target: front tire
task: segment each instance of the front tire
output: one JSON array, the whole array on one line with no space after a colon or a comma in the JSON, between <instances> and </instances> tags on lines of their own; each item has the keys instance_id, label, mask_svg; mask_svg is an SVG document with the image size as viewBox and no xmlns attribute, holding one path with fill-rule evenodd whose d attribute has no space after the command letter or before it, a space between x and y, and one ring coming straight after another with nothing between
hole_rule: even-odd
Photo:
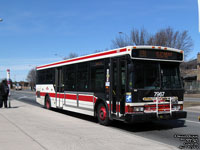
<instances>
[{"instance_id":1,"label":"front tire","mask_svg":"<svg viewBox=\"0 0 200 150\"><path fill-rule=\"evenodd\" d=\"M108 110L104 104L100 103L98 106L97 111L97 117L100 124L103 125L108 126L110 123L111 122L109 118L109 114Z\"/></svg>"}]
</instances>

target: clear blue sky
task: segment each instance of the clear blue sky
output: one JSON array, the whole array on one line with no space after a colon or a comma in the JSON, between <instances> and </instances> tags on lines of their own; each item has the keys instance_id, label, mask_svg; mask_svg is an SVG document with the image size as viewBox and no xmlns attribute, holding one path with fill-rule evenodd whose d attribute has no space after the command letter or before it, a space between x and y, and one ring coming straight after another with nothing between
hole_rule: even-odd
<instances>
[{"instance_id":1,"label":"clear blue sky","mask_svg":"<svg viewBox=\"0 0 200 150\"><path fill-rule=\"evenodd\" d=\"M200 52L200 34L198 31L198 13L197 0L97 0L14 0L0 0L0 18L3 18L3 22L0 22L0 78L6 78L6 68L11 68L11 77L13 81L25 80L30 69L36 66L60 60L71 52L75 52L81 55L91 53L98 50L110 49L112 40L118 35L118 32L123 32L129 34L133 27L139 29L144 28L149 32L154 33L160 29L170 26L178 31L188 30L194 42L194 50L190 54L189 58L195 58L198 52Z\"/></svg>"}]
</instances>

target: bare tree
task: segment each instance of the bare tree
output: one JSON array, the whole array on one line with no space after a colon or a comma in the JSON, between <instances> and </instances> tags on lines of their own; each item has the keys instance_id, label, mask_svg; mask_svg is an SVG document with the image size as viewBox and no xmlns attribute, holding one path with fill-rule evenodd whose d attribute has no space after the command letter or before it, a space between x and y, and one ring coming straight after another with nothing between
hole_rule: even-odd
<instances>
[{"instance_id":1,"label":"bare tree","mask_svg":"<svg viewBox=\"0 0 200 150\"><path fill-rule=\"evenodd\" d=\"M187 33L189 32L185 30L181 32L179 31L174 31L171 27L167 27L169 28L162 29L155 33L156 34L151 34L151 35L143 28L140 30L134 28L131 32L131 34L130 38L126 37L127 38L120 36L116 37L112 42L112 46L113 48L117 48L126 46L131 45L149 45L162 46L175 48L179 49L184 50L185 57L187 57L190 51L191 53L193 46L193 42L191 36Z\"/></svg>"},{"instance_id":2,"label":"bare tree","mask_svg":"<svg viewBox=\"0 0 200 150\"><path fill-rule=\"evenodd\" d=\"M132 45L132 43L130 39L131 38L127 36L127 35L121 32L119 32L119 36L118 36L113 40L112 41L112 46L110 47L114 48L118 48L123 47L130 45ZM120 34L124 34L123 36Z\"/></svg>"},{"instance_id":3,"label":"bare tree","mask_svg":"<svg viewBox=\"0 0 200 150\"><path fill-rule=\"evenodd\" d=\"M150 37L147 43L149 44L147 45L154 45L170 47L179 49L184 50L185 54L185 56L186 58L188 54L191 50L192 51L193 46L193 42L191 37L189 35L187 30L181 32L179 31L175 31L170 27L169 27L165 29L162 29L159 31L154 35Z\"/></svg>"},{"instance_id":4,"label":"bare tree","mask_svg":"<svg viewBox=\"0 0 200 150\"><path fill-rule=\"evenodd\" d=\"M72 51L69 55L63 58L64 60L72 58L78 57L78 54L73 52Z\"/></svg>"},{"instance_id":5,"label":"bare tree","mask_svg":"<svg viewBox=\"0 0 200 150\"><path fill-rule=\"evenodd\" d=\"M147 31L143 28L140 30L134 28L131 32L131 40L134 45L147 45L147 42L149 38Z\"/></svg>"},{"instance_id":6,"label":"bare tree","mask_svg":"<svg viewBox=\"0 0 200 150\"><path fill-rule=\"evenodd\" d=\"M30 70L27 76L27 79L26 79L29 83L31 87L31 90L33 90L36 84L36 69L34 68Z\"/></svg>"},{"instance_id":7,"label":"bare tree","mask_svg":"<svg viewBox=\"0 0 200 150\"><path fill-rule=\"evenodd\" d=\"M110 47L115 48L123 47L131 45L147 45L148 38L148 34L146 30L143 28L140 30L133 28L132 32L131 30L130 38L127 34L120 32L118 33L120 33L119 36L118 36L113 40L112 41L112 46ZM121 35L123 34L124 36Z\"/></svg>"}]
</instances>

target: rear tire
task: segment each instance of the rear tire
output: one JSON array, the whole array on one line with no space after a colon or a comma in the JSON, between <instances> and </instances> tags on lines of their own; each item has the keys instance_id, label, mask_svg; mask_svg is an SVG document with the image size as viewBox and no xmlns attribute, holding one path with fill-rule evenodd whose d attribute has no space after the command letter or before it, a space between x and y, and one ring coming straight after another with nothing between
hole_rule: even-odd
<instances>
[{"instance_id":1,"label":"rear tire","mask_svg":"<svg viewBox=\"0 0 200 150\"><path fill-rule=\"evenodd\" d=\"M108 126L110 123L111 122L109 118L109 114L108 110L104 104L102 103L101 102L98 106L97 111L97 117L100 124L103 125Z\"/></svg>"},{"instance_id":2,"label":"rear tire","mask_svg":"<svg viewBox=\"0 0 200 150\"><path fill-rule=\"evenodd\" d=\"M45 108L49 110L51 109L51 105L49 96L46 96L45 101Z\"/></svg>"}]
</instances>

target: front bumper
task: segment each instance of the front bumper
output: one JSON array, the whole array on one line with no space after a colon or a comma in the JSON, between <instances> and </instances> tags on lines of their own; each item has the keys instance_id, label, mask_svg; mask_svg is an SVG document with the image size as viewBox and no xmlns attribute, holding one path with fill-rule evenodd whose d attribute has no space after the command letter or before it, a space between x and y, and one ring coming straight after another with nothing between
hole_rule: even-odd
<instances>
[{"instance_id":1,"label":"front bumper","mask_svg":"<svg viewBox=\"0 0 200 150\"><path fill-rule=\"evenodd\" d=\"M187 112L185 111L176 111L172 112L172 115L168 114L159 114L157 118L157 114L155 113L147 113L131 114L126 114L125 117L125 122L131 123L135 123L146 122L156 120L166 120L175 119L186 118L187 116Z\"/></svg>"}]
</instances>

